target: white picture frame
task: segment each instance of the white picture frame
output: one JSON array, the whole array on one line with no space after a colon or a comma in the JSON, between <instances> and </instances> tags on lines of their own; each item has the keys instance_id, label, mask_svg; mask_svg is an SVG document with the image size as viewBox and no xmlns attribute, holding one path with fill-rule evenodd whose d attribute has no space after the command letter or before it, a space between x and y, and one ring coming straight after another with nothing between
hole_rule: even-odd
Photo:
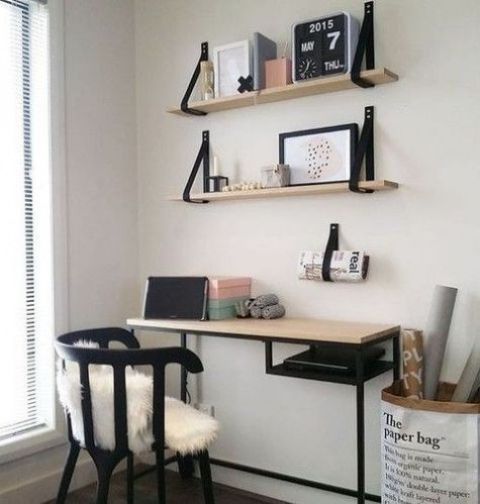
<instances>
[{"instance_id":1,"label":"white picture frame","mask_svg":"<svg viewBox=\"0 0 480 504\"><path fill-rule=\"evenodd\" d=\"M230 96L238 94L238 88L240 85L238 79L252 74L252 67L251 46L249 40L243 40L232 43L214 47L213 52L214 76L215 90L215 98Z\"/></svg>"}]
</instances>

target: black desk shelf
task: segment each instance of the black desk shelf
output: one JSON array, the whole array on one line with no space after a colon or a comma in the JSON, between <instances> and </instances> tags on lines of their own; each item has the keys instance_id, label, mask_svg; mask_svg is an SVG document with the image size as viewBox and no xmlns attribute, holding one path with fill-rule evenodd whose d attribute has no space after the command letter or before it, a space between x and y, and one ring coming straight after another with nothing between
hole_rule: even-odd
<instances>
[{"instance_id":1,"label":"black desk shelf","mask_svg":"<svg viewBox=\"0 0 480 504\"><path fill-rule=\"evenodd\" d=\"M304 379L334 383L352 385L357 385L357 379L355 373L331 373L308 370L299 370L288 368L282 363L270 367L266 366L266 373L270 375L284 376L286 377ZM381 375L386 372L394 369L394 363L391 361L387 361L379 360L364 370L364 382Z\"/></svg>"}]
</instances>

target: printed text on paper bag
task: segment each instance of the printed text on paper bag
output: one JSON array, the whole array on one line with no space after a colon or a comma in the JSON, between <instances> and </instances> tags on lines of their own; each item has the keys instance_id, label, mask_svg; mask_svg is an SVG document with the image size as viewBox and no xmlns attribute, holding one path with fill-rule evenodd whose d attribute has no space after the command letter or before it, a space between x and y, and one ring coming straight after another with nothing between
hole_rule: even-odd
<instances>
[{"instance_id":1,"label":"printed text on paper bag","mask_svg":"<svg viewBox=\"0 0 480 504\"><path fill-rule=\"evenodd\" d=\"M397 430L402 429L402 423L394 418L392 414L384 412L383 414L385 418L384 437L385 441L390 441L396 444L400 441L410 443L416 442L416 444L430 446L434 450L440 450L440 442L445 438L437 438L425 435L419 431L415 433L402 433Z\"/></svg>"},{"instance_id":2,"label":"printed text on paper bag","mask_svg":"<svg viewBox=\"0 0 480 504\"><path fill-rule=\"evenodd\" d=\"M464 445L458 437L458 444L451 441L460 433L452 432L452 440L444 435L434 435L430 429L440 431L434 422L412 422L412 415L408 413L397 417L392 410L385 412L385 405L382 414L382 460L383 465L382 478L383 482L382 495L382 504L478 504L478 490L475 486L475 476L477 472L476 458L470 459L469 454L461 450L451 449Z\"/></svg>"}]
</instances>

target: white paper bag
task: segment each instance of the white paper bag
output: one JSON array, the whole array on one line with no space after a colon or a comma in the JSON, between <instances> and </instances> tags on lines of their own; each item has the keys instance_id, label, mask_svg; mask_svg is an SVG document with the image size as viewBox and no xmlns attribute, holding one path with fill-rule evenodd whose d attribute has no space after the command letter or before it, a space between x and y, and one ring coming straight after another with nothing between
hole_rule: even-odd
<instances>
[{"instance_id":1,"label":"white paper bag","mask_svg":"<svg viewBox=\"0 0 480 504\"><path fill-rule=\"evenodd\" d=\"M402 398L397 395L401 387L391 387L383 392L381 427L382 455L382 504L479 504L479 452L478 448L479 430L479 405Z\"/></svg>"}]
</instances>

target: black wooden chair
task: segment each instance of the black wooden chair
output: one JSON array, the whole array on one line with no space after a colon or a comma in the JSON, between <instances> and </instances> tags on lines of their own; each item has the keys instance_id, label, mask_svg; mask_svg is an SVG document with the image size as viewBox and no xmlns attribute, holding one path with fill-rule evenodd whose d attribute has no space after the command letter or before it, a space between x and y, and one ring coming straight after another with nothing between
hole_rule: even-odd
<instances>
[{"instance_id":1,"label":"black wooden chair","mask_svg":"<svg viewBox=\"0 0 480 504\"><path fill-rule=\"evenodd\" d=\"M127 458L127 504L134 504L134 456L128 445L127 408L127 389L125 371L128 366L150 365L153 370L153 411L152 428L154 441L150 450L155 453L159 504L166 504L165 483L165 457L164 450L169 447L165 445L165 367L169 364L174 363L183 366L191 373L198 373L203 371L202 363L194 353L186 349L175 347L152 349L141 349L138 341L132 333L120 328L103 328L72 332L59 337L55 344L56 352L62 360L63 370L69 361L77 362L79 369L79 379L81 386L81 413L83 421L84 443L75 438L72 429L71 414L66 413L70 448L57 497L57 504L65 503L78 456L81 448L88 452L96 466L98 479L96 504L107 504L110 479L115 468L123 459ZM95 444L95 429L92 410L92 394L89 369L90 365L104 365L113 367L113 388L115 449L105 450ZM194 454L198 459L206 504L214 503L209 457L207 449ZM73 345L81 340L98 344L97 348ZM118 342L124 345L127 349L113 349L109 348L111 342Z\"/></svg>"}]
</instances>

